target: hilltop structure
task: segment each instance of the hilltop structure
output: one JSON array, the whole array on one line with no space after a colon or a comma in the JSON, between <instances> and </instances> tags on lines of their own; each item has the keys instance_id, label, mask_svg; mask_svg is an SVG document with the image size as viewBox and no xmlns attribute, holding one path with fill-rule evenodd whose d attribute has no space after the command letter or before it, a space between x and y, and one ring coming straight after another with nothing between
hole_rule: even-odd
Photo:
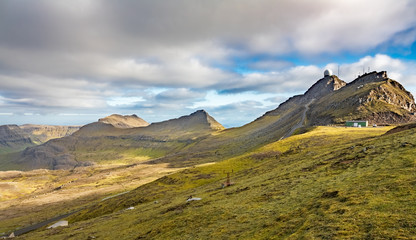
<instances>
[{"instance_id":1,"label":"hilltop structure","mask_svg":"<svg viewBox=\"0 0 416 240\"><path fill-rule=\"evenodd\" d=\"M324 72L324 77L328 77L333 75L332 70L328 69L327 68Z\"/></svg>"}]
</instances>

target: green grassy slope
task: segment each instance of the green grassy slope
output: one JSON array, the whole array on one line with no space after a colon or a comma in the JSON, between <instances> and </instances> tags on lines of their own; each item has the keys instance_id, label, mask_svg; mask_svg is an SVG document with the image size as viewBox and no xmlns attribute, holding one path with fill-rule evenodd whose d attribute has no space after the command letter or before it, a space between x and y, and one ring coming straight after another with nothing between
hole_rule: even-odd
<instances>
[{"instance_id":1,"label":"green grassy slope","mask_svg":"<svg viewBox=\"0 0 416 240\"><path fill-rule=\"evenodd\" d=\"M43 230L27 234L23 239L81 239L93 236L102 239L283 239L409 239L416 235L415 218L413 213L416 209L416 184L415 163L416 129L411 129L396 133L381 135L391 128L351 128L317 127L312 131L270 144L250 153L214 164L194 168L164 177L122 196L113 198L87 209L72 217L70 227L52 230ZM231 187L221 188L221 183L225 181L225 172L233 171L231 180L235 183ZM191 194L203 200L186 203L186 198ZM135 210L124 210L133 205Z\"/></svg>"}]
</instances>

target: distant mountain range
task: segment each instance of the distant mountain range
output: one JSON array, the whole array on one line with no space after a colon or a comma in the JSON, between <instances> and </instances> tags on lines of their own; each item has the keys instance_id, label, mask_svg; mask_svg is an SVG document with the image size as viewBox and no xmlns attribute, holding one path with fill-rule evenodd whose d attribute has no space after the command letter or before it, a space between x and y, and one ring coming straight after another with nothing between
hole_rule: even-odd
<instances>
[{"instance_id":1,"label":"distant mountain range","mask_svg":"<svg viewBox=\"0 0 416 240\"><path fill-rule=\"evenodd\" d=\"M321 78L303 94L292 97L275 109L266 113L251 123L238 128L226 129L204 110L200 110L187 116L162 122L149 124L135 115L128 116L112 115L78 129L74 127L62 128L30 128L11 126L1 126L0 131L0 143L12 149L27 148L21 152L0 155L0 169L34 169L39 168L58 169L120 161L133 157L142 157L155 162L165 162L178 167L216 161L239 154L263 145L289 136L313 125L341 124L348 120L367 120L371 124L382 125L408 123L416 120L414 114L416 110L413 96L398 82L387 77L386 72L371 72L359 77L350 83L346 83L334 75ZM38 146L33 145L51 139L52 135L61 137L46 142Z\"/></svg>"},{"instance_id":2,"label":"distant mountain range","mask_svg":"<svg viewBox=\"0 0 416 240\"><path fill-rule=\"evenodd\" d=\"M38 145L46 142L52 139L65 137L70 135L75 132L81 127L77 126L63 126L41 125L26 124L21 126L15 125L0 125L0 153L6 153L18 151L22 150L27 147L32 146Z\"/></svg>"}]
</instances>

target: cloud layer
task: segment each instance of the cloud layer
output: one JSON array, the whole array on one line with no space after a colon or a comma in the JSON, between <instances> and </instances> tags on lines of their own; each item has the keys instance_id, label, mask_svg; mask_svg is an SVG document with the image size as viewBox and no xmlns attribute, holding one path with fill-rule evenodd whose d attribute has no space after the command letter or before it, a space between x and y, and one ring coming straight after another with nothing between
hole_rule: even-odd
<instances>
[{"instance_id":1,"label":"cloud layer","mask_svg":"<svg viewBox=\"0 0 416 240\"><path fill-rule=\"evenodd\" d=\"M25 113L42 114L94 113L98 115L116 112L129 114L134 112L149 121L159 121L189 113L197 107L213 111L229 126L241 125L256 118L265 111L277 107L278 103L269 99L284 99L294 94L302 93L320 77L324 68L341 69L341 78L350 81L363 69L388 70L391 77L400 81L411 91L416 92L415 64L412 59L412 47L416 38L416 4L412 0L392 1L333 1L323 0L311 1L233 0L191 1L109 1L87 0L65 1L42 0L35 3L27 0L8 0L0 2L0 93L0 124L17 120L9 115L21 116ZM214 107L211 93L234 99ZM388 56L392 49L403 49L407 56ZM237 121L224 119L229 115L246 116Z\"/></svg>"}]
</instances>

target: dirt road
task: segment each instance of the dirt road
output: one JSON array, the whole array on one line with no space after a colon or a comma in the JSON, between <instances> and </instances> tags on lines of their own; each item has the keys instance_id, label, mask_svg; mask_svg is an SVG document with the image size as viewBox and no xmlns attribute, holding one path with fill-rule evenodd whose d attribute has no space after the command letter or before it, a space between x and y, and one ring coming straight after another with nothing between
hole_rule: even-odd
<instances>
[{"instance_id":1,"label":"dirt road","mask_svg":"<svg viewBox=\"0 0 416 240\"><path fill-rule=\"evenodd\" d=\"M306 114L309 109L310 104L311 104L316 100L314 99L313 99L307 103L304 107L305 107L305 110L303 111L301 120L295 125L290 129L290 130L282 139L290 137L297 129L302 127L306 118Z\"/></svg>"}]
</instances>

